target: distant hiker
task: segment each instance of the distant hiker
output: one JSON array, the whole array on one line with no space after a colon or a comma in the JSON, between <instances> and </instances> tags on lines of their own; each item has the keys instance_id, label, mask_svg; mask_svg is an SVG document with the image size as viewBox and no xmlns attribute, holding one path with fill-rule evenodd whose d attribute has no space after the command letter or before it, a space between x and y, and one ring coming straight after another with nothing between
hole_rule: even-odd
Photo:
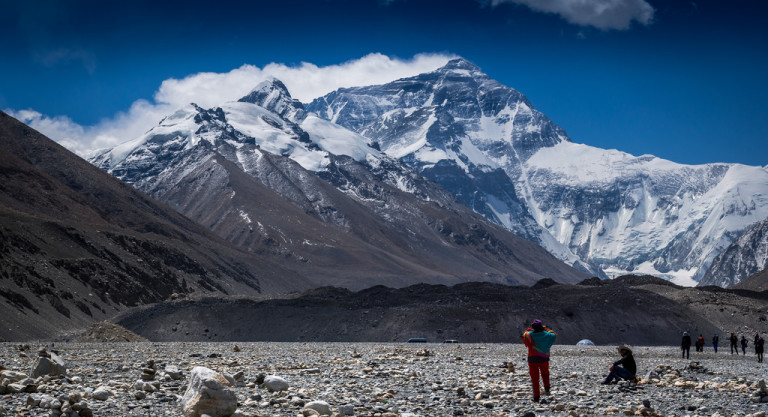
<instances>
[{"instance_id":1,"label":"distant hiker","mask_svg":"<svg viewBox=\"0 0 768 417\"><path fill-rule=\"evenodd\" d=\"M683 334L681 346L682 352L682 358L688 359L690 358L690 354L691 338L687 331L683 333Z\"/></svg>"},{"instance_id":2,"label":"distant hiker","mask_svg":"<svg viewBox=\"0 0 768 417\"><path fill-rule=\"evenodd\" d=\"M696 342L696 351L699 352L703 352L704 340L703 336L704 335L700 334Z\"/></svg>"},{"instance_id":3,"label":"distant hiker","mask_svg":"<svg viewBox=\"0 0 768 417\"><path fill-rule=\"evenodd\" d=\"M719 338L718 334L714 334L712 340L713 348L715 353L717 353L718 349Z\"/></svg>"},{"instance_id":4,"label":"distant hiker","mask_svg":"<svg viewBox=\"0 0 768 417\"><path fill-rule=\"evenodd\" d=\"M540 402L540 395L539 376L541 376L546 396L550 394L549 361L551 347L555 341L556 337L556 333L544 326L541 320L536 319L526 331L522 334L521 338L528 349L528 360L529 372L531 377L533 392L533 402Z\"/></svg>"},{"instance_id":5,"label":"distant hiker","mask_svg":"<svg viewBox=\"0 0 768 417\"><path fill-rule=\"evenodd\" d=\"M759 332L756 332L755 336L754 337L754 344L758 344L757 343L760 338Z\"/></svg>"},{"instance_id":6,"label":"distant hiker","mask_svg":"<svg viewBox=\"0 0 768 417\"><path fill-rule=\"evenodd\" d=\"M762 363L763 362L764 340L763 338L759 336L759 333L756 337L755 348L755 354L756 352L758 358L758 362Z\"/></svg>"},{"instance_id":7,"label":"distant hiker","mask_svg":"<svg viewBox=\"0 0 768 417\"><path fill-rule=\"evenodd\" d=\"M608 375L602 384L609 384L617 382L621 379L635 381L636 379L636 364L631 350L627 345L622 345L617 348L621 356L621 358L612 364Z\"/></svg>"},{"instance_id":8,"label":"distant hiker","mask_svg":"<svg viewBox=\"0 0 768 417\"><path fill-rule=\"evenodd\" d=\"M738 339L735 333L731 333L730 340L731 355L732 354L734 353L734 350L738 356Z\"/></svg>"},{"instance_id":9,"label":"distant hiker","mask_svg":"<svg viewBox=\"0 0 768 417\"><path fill-rule=\"evenodd\" d=\"M743 335L742 334L741 342L741 346L743 355L746 355L746 349L748 345L748 342L745 336Z\"/></svg>"}]
</instances>

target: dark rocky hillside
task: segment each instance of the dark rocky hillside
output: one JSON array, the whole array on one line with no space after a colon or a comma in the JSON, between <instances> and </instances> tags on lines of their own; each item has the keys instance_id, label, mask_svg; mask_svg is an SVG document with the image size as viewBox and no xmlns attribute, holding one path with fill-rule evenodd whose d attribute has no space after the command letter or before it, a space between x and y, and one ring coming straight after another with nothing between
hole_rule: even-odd
<instances>
[{"instance_id":1,"label":"dark rocky hillside","mask_svg":"<svg viewBox=\"0 0 768 417\"><path fill-rule=\"evenodd\" d=\"M111 316L129 307L165 300L173 294L237 294L254 295L310 288L310 284L301 276L251 254L245 254L197 224L119 181L4 113L0 112L0 315L4 318L0 327L0 340L48 338L61 331L74 329Z\"/></svg>"},{"instance_id":2,"label":"dark rocky hillside","mask_svg":"<svg viewBox=\"0 0 768 417\"><path fill-rule=\"evenodd\" d=\"M327 287L283 298L267 300L210 298L179 300L138 309L122 316L117 323L153 341L346 341L395 342L421 336L432 342L455 339L461 342L518 342L520 332L535 318L539 318L558 332L558 343L572 344L586 337L599 344L626 343L641 345L676 345L683 331L702 333L709 339L713 333L767 331L768 325L762 318L768 306L768 294L736 292L715 288L694 289L675 286L653 277L626 277L611 281L587 281L580 285L563 285L547 279L531 287L511 286L488 283L466 283L453 286L419 285L398 289L379 286L357 292Z\"/></svg>"}]
</instances>

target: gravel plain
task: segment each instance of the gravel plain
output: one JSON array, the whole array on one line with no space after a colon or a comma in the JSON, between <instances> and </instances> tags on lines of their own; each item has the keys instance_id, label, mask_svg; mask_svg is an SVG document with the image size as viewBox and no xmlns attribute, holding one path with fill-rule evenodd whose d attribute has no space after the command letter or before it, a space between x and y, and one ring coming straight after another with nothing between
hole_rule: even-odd
<instances>
[{"instance_id":1,"label":"gravel plain","mask_svg":"<svg viewBox=\"0 0 768 417\"><path fill-rule=\"evenodd\" d=\"M239 408L235 416L308 416L314 414L303 406L314 400L327 401L335 416L400 417L473 415L482 416L530 416L557 415L764 416L768 408L768 392L760 393L759 381L766 379L766 368L749 350L746 356L708 351L691 353L691 360L683 360L677 347L634 347L640 380L639 384L600 385L611 362L617 358L616 348L606 346L585 348L557 345L552 348L552 395L543 397L546 403L533 403L523 344L271 343L112 343L0 344L0 367L29 374L40 349L56 352L68 364L66 376L46 376L26 381L25 392L0 394L0 416L61 416L61 410L41 407L40 397L73 398L92 411L92 416L182 416L180 403L191 368L203 366L234 377ZM287 391L270 392L259 384L268 375L280 376L291 384ZM153 360L157 374L146 376L146 370ZM505 363L511 362L516 370L510 372ZM70 410L69 416L85 415Z\"/></svg>"}]
</instances>

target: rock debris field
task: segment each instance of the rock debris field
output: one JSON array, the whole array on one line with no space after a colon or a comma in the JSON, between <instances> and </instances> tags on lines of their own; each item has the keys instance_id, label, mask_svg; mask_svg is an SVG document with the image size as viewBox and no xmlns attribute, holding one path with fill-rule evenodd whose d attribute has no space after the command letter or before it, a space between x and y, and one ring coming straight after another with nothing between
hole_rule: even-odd
<instances>
[{"instance_id":1,"label":"rock debris field","mask_svg":"<svg viewBox=\"0 0 768 417\"><path fill-rule=\"evenodd\" d=\"M600 385L612 361L618 358L614 347L554 346L551 354L552 392L541 404L532 402L531 386L522 344L270 343L71 343L48 345L0 343L0 366L4 367L0 389L0 416L230 416L312 416L321 415L383 417L449 416L643 415L652 416L764 416L768 408L768 392L765 388L766 368L750 351L746 356L709 352L691 354L691 360L682 360L676 347L634 347L640 380L638 384ZM516 368L510 372L507 361Z\"/></svg>"}]
</instances>

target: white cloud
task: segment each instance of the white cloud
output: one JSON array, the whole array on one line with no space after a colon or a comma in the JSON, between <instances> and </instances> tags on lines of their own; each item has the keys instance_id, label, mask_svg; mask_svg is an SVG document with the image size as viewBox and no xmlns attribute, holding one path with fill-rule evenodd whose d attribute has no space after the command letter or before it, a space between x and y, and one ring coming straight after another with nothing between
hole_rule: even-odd
<instances>
[{"instance_id":1,"label":"white cloud","mask_svg":"<svg viewBox=\"0 0 768 417\"><path fill-rule=\"evenodd\" d=\"M261 68L251 65L244 65L226 73L199 73L190 75L182 79L170 79L163 81L153 97L154 101L136 100L127 111L120 112L92 126L81 126L66 116L51 117L32 110L4 110L9 114L82 156L86 156L96 150L111 147L139 136L154 126L164 117L177 108L193 102L203 107L211 107L243 97L261 81L274 77L282 80L294 98L306 102L340 88L345 87L379 84L433 70L443 65L454 56L442 54L420 54L408 60L392 58L375 52L359 59L335 65L320 67L310 63L303 63L298 66L272 63Z\"/></svg>"},{"instance_id":2,"label":"white cloud","mask_svg":"<svg viewBox=\"0 0 768 417\"><path fill-rule=\"evenodd\" d=\"M131 105L129 110L115 114L112 118L105 119L93 126L82 126L66 116L57 116L51 117L31 109L18 111L12 110L5 110L8 114L42 133L68 149L84 157L88 157L93 151L110 147L139 136L155 125L165 116L172 111L173 107L167 104L152 104L145 100L138 100Z\"/></svg>"},{"instance_id":3,"label":"white cloud","mask_svg":"<svg viewBox=\"0 0 768 417\"><path fill-rule=\"evenodd\" d=\"M653 7L645 0L491 0L491 5L496 6L503 3L511 3L524 5L535 11L557 14L570 23L582 26L591 26L605 30L609 29L624 30L628 29L632 21L636 21L644 25L648 25L652 22L654 11Z\"/></svg>"}]
</instances>

